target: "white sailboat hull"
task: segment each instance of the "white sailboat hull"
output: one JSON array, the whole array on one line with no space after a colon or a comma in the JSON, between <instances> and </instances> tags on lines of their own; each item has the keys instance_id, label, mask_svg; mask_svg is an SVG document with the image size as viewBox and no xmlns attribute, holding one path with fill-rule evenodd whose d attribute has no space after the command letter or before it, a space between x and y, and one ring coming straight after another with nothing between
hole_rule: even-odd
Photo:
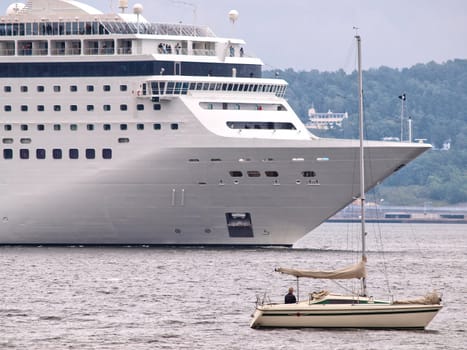
<instances>
[{"instance_id":1,"label":"white sailboat hull","mask_svg":"<svg viewBox=\"0 0 467 350\"><path fill-rule=\"evenodd\" d=\"M275 304L261 305L257 307L250 325L252 328L261 327L284 327L288 328L299 327L334 328L375 328L398 329L408 328L417 329L422 329L426 327L442 307L441 305L407 305L385 304L352 304L340 305L318 304L310 305L307 300L296 304Z\"/></svg>"}]
</instances>

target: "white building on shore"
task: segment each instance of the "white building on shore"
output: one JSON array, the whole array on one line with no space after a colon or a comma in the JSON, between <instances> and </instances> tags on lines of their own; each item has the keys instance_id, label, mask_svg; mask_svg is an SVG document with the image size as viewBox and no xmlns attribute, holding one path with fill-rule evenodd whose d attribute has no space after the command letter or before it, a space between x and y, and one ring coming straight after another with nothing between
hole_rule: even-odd
<instances>
[{"instance_id":1,"label":"white building on shore","mask_svg":"<svg viewBox=\"0 0 467 350\"><path fill-rule=\"evenodd\" d=\"M332 128L336 126L341 128L343 120L348 118L348 112L340 113L333 112L329 109L328 112L316 112L316 111L313 105L308 111L308 116L309 118L305 125L309 129L314 129L327 130Z\"/></svg>"}]
</instances>

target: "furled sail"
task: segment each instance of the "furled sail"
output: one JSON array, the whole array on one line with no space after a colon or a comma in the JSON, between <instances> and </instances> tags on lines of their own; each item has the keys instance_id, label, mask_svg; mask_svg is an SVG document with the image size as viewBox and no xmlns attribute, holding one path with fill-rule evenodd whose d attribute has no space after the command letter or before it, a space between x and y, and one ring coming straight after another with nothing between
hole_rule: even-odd
<instances>
[{"instance_id":1,"label":"furled sail","mask_svg":"<svg viewBox=\"0 0 467 350\"><path fill-rule=\"evenodd\" d=\"M351 279L355 278L358 279L366 277L366 272L365 263L362 259L359 263L348 267L332 271L319 271L305 270L301 270L286 268L276 268L275 271L291 275L298 277L305 277L319 279Z\"/></svg>"}]
</instances>

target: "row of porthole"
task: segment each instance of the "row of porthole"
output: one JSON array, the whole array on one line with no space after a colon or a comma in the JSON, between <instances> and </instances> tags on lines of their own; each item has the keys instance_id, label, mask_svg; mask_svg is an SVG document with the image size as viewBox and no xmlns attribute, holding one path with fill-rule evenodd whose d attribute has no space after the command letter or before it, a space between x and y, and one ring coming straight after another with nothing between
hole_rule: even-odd
<instances>
[{"instance_id":1,"label":"row of porthole","mask_svg":"<svg viewBox=\"0 0 467 350\"><path fill-rule=\"evenodd\" d=\"M52 88L53 92L57 93L62 91L62 87L59 85L54 85ZM29 92L29 87L25 85L21 85L19 91L25 93ZM13 92L12 86L8 85L6 85L3 89L4 92L9 93ZM46 91L45 86L41 85L36 86L37 92L38 92L42 93ZM72 92L78 92L78 86L76 85L70 85L69 87L69 91ZM86 91L89 92L94 92L95 85L86 85ZM128 86L124 84L120 85L120 92L125 92L128 90ZM109 85L103 85L103 91L106 92L110 92L111 90L111 86Z\"/></svg>"},{"instance_id":2,"label":"row of porthole","mask_svg":"<svg viewBox=\"0 0 467 350\"><path fill-rule=\"evenodd\" d=\"M47 159L47 149L39 148L31 151L35 154L35 159ZM80 151L78 148L69 148L68 151L68 159L80 159L79 155ZM85 159L96 159L96 150L92 148L85 148L84 153ZM19 159L30 159L31 155L30 156L31 150L27 149L19 149L18 152ZM52 155L52 159L63 159L63 150L59 148L55 148L51 150ZM101 153L102 159L112 159L112 148L102 148ZM14 149L3 149L3 159L10 160L14 158Z\"/></svg>"},{"instance_id":3,"label":"row of porthole","mask_svg":"<svg viewBox=\"0 0 467 350\"><path fill-rule=\"evenodd\" d=\"M204 229L204 231L207 235L208 234L212 233L212 230L208 228ZM175 233L180 234L182 233L182 230L178 228L175 228L174 231Z\"/></svg>"},{"instance_id":4,"label":"row of porthole","mask_svg":"<svg viewBox=\"0 0 467 350\"><path fill-rule=\"evenodd\" d=\"M50 126L51 130L57 131L61 131L64 125L60 124L51 124ZM91 131L96 130L96 124L86 124L85 127L87 131ZM31 125L29 124L20 124L20 131L28 131ZM37 131L46 131L46 124L37 124L36 127ZM118 128L123 131L129 130L128 127L130 125L122 123L118 125ZM162 130L162 123L154 123L151 127L155 130ZM101 124L104 131L108 131L112 130L112 124ZM4 124L3 129L6 131L13 131L13 125L9 124ZM144 130L147 125L142 123L135 124L137 130ZM72 131L77 131L79 126L76 124L69 124L69 129ZM179 123L170 123L170 129L175 130L179 129Z\"/></svg>"},{"instance_id":5,"label":"row of porthole","mask_svg":"<svg viewBox=\"0 0 467 350\"><path fill-rule=\"evenodd\" d=\"M4 105L3 109L5 113L14 111L12 105ZM112 110L112 105L107 104L102 105L103 111L108 112ZM62 105L53 105L52 111L57 112L62 112ZM146 105L142 104L136 104L136 111L144 111ZM29 112L29 106L27 105L20 105L20 112ZM73 104L69 106L69 110L73 112L78 112L78 105ZM91 104L86 105L86 111L91 112L95 111L95 106ZM120 104L120 111L128 111L128 104ZM43 105L37 105L37 112L45 112L45 106ZM161 110L161 105L156 102L153 106L153 110Z\"/></svg>"},{"instance_id":6,"label":"row of porthole","mask_svg":"<svg viewBox=\"0 0 467 350\"><path fill-rule=\"evenodd\" d=\"M302 177L309 177L313 178L316 177L316 172L307 170L308 171L302 171L301 174ZM236 170L234 171L229 171L229 175L234 178L243 177L243 172L241 171ZM260 177L261 173L255 170L251 171L251 170L246 172L247 177ZM265 171L266 178L267 177L278 177L279 175L277 171Z\"/></svg>"},{"instance_id":7,"label":"row of porthole","mask_svg":"<svg viewBox=\"0 0 467 350\"><path fill-rule=\"evenodd\" d=\"M308 185L319 185L319 183L318 179L310 179L306 181L307 186ZM272 184L276 186L279 186L280 184L279 180L275 179ZM302 183L302 180L298 179L294 182L298 185ZM238 185L236 184L240 184L240 181L236 179L234 181L233 179L233 184ZM223 180L219 181L219 185L221 186L225 185L224 184ZM207 183L199 183L204 185Z\"/></svg>"}]
</instances>

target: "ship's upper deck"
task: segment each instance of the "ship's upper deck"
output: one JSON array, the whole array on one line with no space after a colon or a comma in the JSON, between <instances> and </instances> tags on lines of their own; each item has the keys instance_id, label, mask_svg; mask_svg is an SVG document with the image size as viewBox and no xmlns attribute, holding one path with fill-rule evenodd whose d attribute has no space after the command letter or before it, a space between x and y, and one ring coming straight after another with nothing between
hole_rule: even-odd
<instances>
[{"instance_id":1,"label":"ship's upper deck","mask_svg":"<svg viewBox=\"0 0 467 350\"><path fill-rule=\"evenodd\" d=\"M238 77L261 77L262 60L245 51L245 42L240 39L217 37L208 26L181 24L149 23L138 10L133 13L119 13L105 14L92 7L73 0L30 0L25 4L14 4L10 5L5 16L0 17L0 63L5 62L4 66L0 67L0 77L67 76L86 76L89 68L82 62L90 61L104 64L103 69L98 68L94 75L153 75L163 70L168 74L227 76L235 69ZM71 61L83 63L70 73L55 64L67 64ZM146 69L141 69L137 61L159 62ZM55 67L32 67L31 64L43 63L48 65L49 61ZM122 74L121 67L112 66L118 62L128 66ZM28 67L17 66L22 62L28 63Z\"/></svg>"}]
</instances>

